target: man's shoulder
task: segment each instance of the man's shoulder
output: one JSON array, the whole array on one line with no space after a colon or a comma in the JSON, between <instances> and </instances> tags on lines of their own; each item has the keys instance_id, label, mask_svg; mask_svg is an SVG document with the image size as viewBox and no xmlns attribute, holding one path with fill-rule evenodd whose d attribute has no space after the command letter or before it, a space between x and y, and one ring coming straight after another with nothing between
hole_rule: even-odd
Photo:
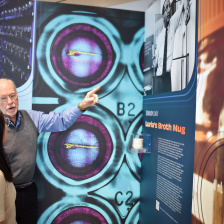
<instances>
[{"instance_id":1,"label":"man's shoulder","mask_svg":"<svg viewBox=\"0 0 224 224\"><path fill-rule=\"evenodd\" d=\"M18 117L19 119L19 117L23 117L26 118L24 117L31 118L33 120L34 117L38 117L41 112L40 111L30 110L18 110L18 114L19 112Z\"/></svg>"},{"instance_id":2,"label":"man's shoulder","mask_svg":"<svg viewBox=\"0 0 224 224\"><path fill-rule=\"evenodd\" d=\"M29 115L29 114L28 110L26 110L20 109L22 110L18 110L18 119L20 116L20 118L25 116Z\"/></svg>"},{"instance_id":3,"label":"man's shoulder","mask_svg":"<svg viewBox=\"0 0 224 224\"><path fill-rule=\"evenodd\" d=\"M22 114L27 114L31 115L36 114L42 114L43 112L42 111L30 110L22 110L24 109L17 111L20 112Z\"/></svg>"}]
</instances>

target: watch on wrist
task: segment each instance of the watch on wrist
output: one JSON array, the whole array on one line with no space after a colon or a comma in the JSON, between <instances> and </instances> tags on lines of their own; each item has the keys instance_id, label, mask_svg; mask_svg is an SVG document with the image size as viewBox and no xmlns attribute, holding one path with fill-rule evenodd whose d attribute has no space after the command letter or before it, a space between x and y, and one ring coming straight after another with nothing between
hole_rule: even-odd
<instances>
[{"instance_id":1,"label":"watch on wrist","mask_svg":"<svg viewBox=\"0 0 224 224\"><path fill-rule=\"evenodd\" d=\"M78 109L79 107L80 111L84 111L83 112L87 110L83 108L82 108L80 104L78 104Z\"/></svg>"}]
</instances>

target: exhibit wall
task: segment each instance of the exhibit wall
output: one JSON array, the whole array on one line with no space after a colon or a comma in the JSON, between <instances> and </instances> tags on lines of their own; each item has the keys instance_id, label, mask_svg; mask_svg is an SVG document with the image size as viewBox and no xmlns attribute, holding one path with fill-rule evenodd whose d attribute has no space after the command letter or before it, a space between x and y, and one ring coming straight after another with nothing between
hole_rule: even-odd
<instances>
[{"instance_id":1,"label":"exhibit wall","mask_svg":"<svg viewBox=\"0 0 224 224\"><path fill-rule=\"evenodd\" d=\"M129 152L132 133L142 133L142 113L144 38L144 13L121 10L34 1L0 1L1 7L1 77L11 78L16 82L20 104L20 109L29 109L40 110L46 113L53 111L60 112L67 108L78 104L91 89L100 86L99 94L99 103L82 114L75 123L67 131L60 133L41 133L38 139L37 163L35 181L38 187L38 223L138 223L139 217L140 183L140 155Z\"/></svg>"},{"instance_id":2,"label":"exhibit wall","mask_svg":"<svg viewBox=\"0 0 224 224\"><path fill-rule=\"evenodd\" d=\"M223 1L218 0L212 1L200 0L197 9L198 25L196 20L198 35L190 34L199 42L195 44L196 51L194 62L194 68L191 79L185 88L181 91L169 93L168 92L157 94L153 92L153 83L155 74L155 70L153 60L156 44L155 34L158 29L153 21L154 17L154 12L161 11L161 5L156 0L146 12L145 33L145 44L144 93L145 94L143 108L144 123L143 131L152 135L152 151L150 155L143 155L142 160L142 173L140 209L140 223L147 223L147 217L151 215L153 223L190 223L199 224L204 223L208 224L223 223L224 218L223 205L224 201L223 196L223 183L224 179L223 170L224 159L223 154L223 55L224 4ZM173 134L174 128L177 130L173 123L179 122L179 117L185 128L185 136L178 137ZM194 144L186 146L185 141L194 141ZM193 86L191 82L193 77L197 80ZM184 110L181 103L182 99L186 100L184 104ZM195 127L193 127L194 118L191 114L195 114ZM188 131L192 132L192 137L187 136ZM177 45L182 49L179 38ZM191 47L193 42L191 40L187 50ZM191 91L185 92L191 85ZM184 73L179 72L174 75L180 75ZM156 21L162 16L156 16ZM182 98L185 93L188 98ZM191 0L191 8L194 3ZM171 81L173 76L171 69ZM196 135L193 139L193 131ZM193 104L189 105L190 100ZM151 191L149 195L149 187Z\"/></svg>"},{"instance_id":3,"label":"exhibit wall","mask_svg":"<svg viewBox=\"0 0 224 224\"><path fill-rule=\"evenodd\" d=\"M0 78L11 78L16 83L19 99L19 108L40 110L46 113L53 111L60 112L79 103L90 90L98 86L99 103L85 111L68 130L60 133L41 133L38 139L38 149L35 179L38 189L38 224L47 223L71 223L146 224L153 223L206 224L223 223L224 206L223 187L224 176L223 169L224 160L223 141L223 74L224 2L220 0L191 0L186 8L185 1L170 0L170 21L172 28L167 49L166 76L161 73L164 63L160 54L164 53L165 41L163 15L163 0L152 0L145 12L36 1L0 0ZM144 153L129 152L132 147L132 136L135 134L151 136L150 152Z\"/></svg>"},{"instance_id":4,"label":"exhibit wall","mask_svg":"<svg viewBox=\"0 0 224 224\"><path fill-rule=\"evenodd\" d=\"M72 222L97 223L137 223L139 219L140 177L140 160L139 156L128 151L132 132L141 132L142 124L142 92L143 73L144 13L135 13L127 11L41 2L37 2L36 14L37 18L36 27L36 62L33 93L34 104L32 109L48 111L52 110L60 112L80 102L86 93L97 86L101 86L99 93L99 103L85 112L68 130L62 133L44 133L40 135L38 143L37 168L37 181L39 192L39 223L68 223Z\"/></svg>"},{"instance_id":5,"label":"exhibit wall","mask_svg":"<svg viewBox=\"0 0 224 224\"><path fill-rule=\"evenodd\" d=\"M141 197L140 204L140 224L148 224L150 216L150 223L174 223L187 224L191 223L191 212L194 159L195 133L195 120L197 73L197 1L164 1L156 0L148 9L145 13L145 56L144 79L143 116L143 134L151 134L151 153L142 155L141 179L140 192ZM164 13L166 6L168 6L168 11ZM167 23L167 17L169 17L169 23Z\"/></svg>"},{"instance_id":6,"label":"exhibit wall","mask_svg":"<svg viewBox=\"0 0 224 224\"><path fill-rule=\"evenodd\" d=\"M0 70L1 78L9 78L13 80L17 87L18 95L20 99L20 106L25 109L32 109L32 91L35 54L34 48L35 22L34 5L33 1L12 1L6 0L4 1L0 1L0 36L1 40L0 55Z\"/></svg>"}]
</instances>

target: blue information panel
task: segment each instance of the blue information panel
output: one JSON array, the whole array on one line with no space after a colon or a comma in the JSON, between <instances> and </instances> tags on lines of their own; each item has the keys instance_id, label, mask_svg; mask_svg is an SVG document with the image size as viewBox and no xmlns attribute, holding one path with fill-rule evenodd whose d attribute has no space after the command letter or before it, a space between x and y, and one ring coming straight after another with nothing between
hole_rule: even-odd
<instances>
[{"instance_id":1,"label":"blue information panel","mask_svg":"<svg viewBox=\"0 0 224 224\"><path fill-rule=\"evenodd\" d=\"M146 11L146 25L149 29L146 33L146 42L150 37L150 53L153 57L146 59L152 61L153 65L145 73L145 80L144 85L145 95L143 101L143 132L151 134L152 144L150 154L143 154L142 160L142 164L140 212L140 220L141 224L148 224L150 218L150 223L172 223L187 224L191 223L191 215L192 193L194 163L195 129L196 92L197 80L196 54L197 50L196 44L197 42L196 27L197 29L196 12L197 5L196 1L192 1L190 6L188 1L166 3L169 1L155 1L153 5ZM169 14L167 23L164 22L165 14ZM163 9L163 4L168 6L168 11L164 13L167 9ZM147 80L152 80L148 83L147 84Z\"/></svg>"}]
</instances>

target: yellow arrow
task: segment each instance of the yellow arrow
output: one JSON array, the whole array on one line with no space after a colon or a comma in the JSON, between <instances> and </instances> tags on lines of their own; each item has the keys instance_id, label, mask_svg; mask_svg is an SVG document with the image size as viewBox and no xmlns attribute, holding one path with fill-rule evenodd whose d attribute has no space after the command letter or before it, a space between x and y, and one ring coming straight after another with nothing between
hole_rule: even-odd
<instances>
[{"instance_id":1,"label":"yellow arrow","mask_svg":"<svg viewBox=\"0 0 224 224\"><path fill-rule=\"evenodd\" d=\"M87 52L73 50L69 50L67 54L68 55L74 56L77 55L81 54L92 55L100 55L102 54Z\"/></svg>"},{"instance_id":2,"label":"yellow arrow","mask_svg":"<svg viewBox=\"0 0 224 224\"><path fill-rule=\"evenodd\" d=\"M97 146L90 146L77 144L67 143L65 143L65 147L68 149L71 149L73 146L81 148L100 148Z\"/></svg>"}]
</instances>

